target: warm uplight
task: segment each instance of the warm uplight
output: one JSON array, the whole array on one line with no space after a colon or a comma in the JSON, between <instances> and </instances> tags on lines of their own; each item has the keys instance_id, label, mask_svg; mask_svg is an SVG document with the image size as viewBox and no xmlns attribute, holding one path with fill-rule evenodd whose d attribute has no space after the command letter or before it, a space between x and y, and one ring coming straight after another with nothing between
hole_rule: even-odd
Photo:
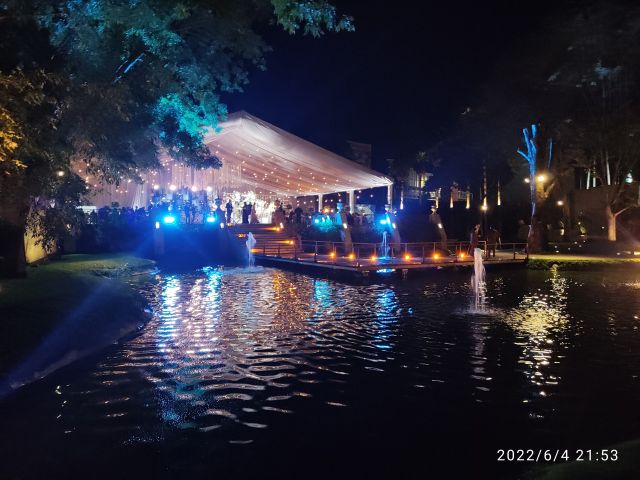
<instances>
[{"instance_id":1,"label":"warm uplight","mask_svg":"<svg viewBox=\"0 0 640 480\"><path fill-rule=\"evenodd\" d=\"M536 180L541 183L546 181L546 179L545 175L541 174L536 177Z\"/></svg>"},{"instance_id":2,"label":"warm uplight","mask_svg":"<svg viewBox=\"0 0 640 480\"><path fill-rule=\"evenodd\" d=\"M459 257L461 260L465 258L466 256L467 255L463 252L460 252Z\"/></svg>"},{"instance_id":3,"label":"warm uplight","mask_svg":"<svg viewBox=\"0 0 640 480\"><path fill-rule=\"evenodd\" d=\"M355 259L355 255L354 253L350 253L348 256L348 259L351 260Z\"/></svg>"},{"instance_id":4,"label":"warm uplight","mask_svg":"<svg viewBox=\"0 0 640 480\"><path fill-rule=\"evenodd\" d=\"M529 182L530 184L530 179L527 177L528 178L524 178L524 182L528 184Z\"/></svg>"},{"instance_id":5,"label":"warm uplight","mask_svg":"<svg viewBox=\"0 0 640 480\"><path fill-rule=\"evenodd\" d=\"M488 206L485 204L484 203L481 207L482 212L483 211L487 211L488 210Z\"/></svg>"},{"instance_id":6,"label":"warm uplight","mask_svg":"<svg viewBox=\"0 0 640 480\"><path fill-rule=\"evenodd\" d=\"M558 200L557 203L558 206L563 206L564 204L565 203L561 200Z\"/></svg>"},{"instance_id":7,"label":"warm uplight","mask_svg":"<svg viewBox=\"0 0 640 480\"><path fill-rule=\"evenodd\" d=\"M432 257L435 261L436 260L440 258L440 255L437 253L434 253Z\"/></svg>"},{"instance_id":8,"label":"warm uplight","mask_svg":"<svg viewBox=\"0 0 640 480\"><path fill-rule=\"evenodd\" d=\"M378 258L374 255L370 257L370 260L373 262L375 262L377 259Z\"/></svg>"},{"instance_id":9,"label":"warm uplight","mask_svg":"<svg viewBox=\"0 0 640 480\"><path fill-rule=\"evenodd\" d=\"M405 254L404 256L404 260L408 261L411 260L411 255L409 254Z\"/></svg>"},{"instance_id":10,"label":"warm uplight","mask_svg":"<svg viewBox=\"0 0 640 480\"><path fill-rule=\"evenodd\" d=\"M57 176L59 177L63 177L65 174L65 172L61 170L57 171Z\"/></svg>"},{"instance_id":11,"label":"warm uplight","mask_svg":"<svg viewBox=\"0 0 640 480\"><path fill-rule=\"evenodd\" d=\"M331 251L329 255L331 258L335 258L336 257L336 253L333 251L332 252Z\"/></svg>"}]
</instances>

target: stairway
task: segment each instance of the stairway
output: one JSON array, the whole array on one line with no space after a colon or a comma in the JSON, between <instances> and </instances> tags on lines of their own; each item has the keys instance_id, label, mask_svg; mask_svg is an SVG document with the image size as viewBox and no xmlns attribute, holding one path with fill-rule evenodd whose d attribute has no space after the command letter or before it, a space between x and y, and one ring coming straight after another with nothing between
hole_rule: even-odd
<instances>
[{"instance_id":1,"label":"stairway","mask_svg":"<svg viewBox=\"0 0 640 480\"><path fill-rule=\"evenodd\" d=\"M284 229L280 229L274 224L235 224L229 228L230 232L236 237L243 247L246 245L247 236L249 232L252 233L256 241L254 252L257 256L264 254L274 256L278 255L292 258L294 255L294 238L288 235Z\"/></svg>"}]
</instances>

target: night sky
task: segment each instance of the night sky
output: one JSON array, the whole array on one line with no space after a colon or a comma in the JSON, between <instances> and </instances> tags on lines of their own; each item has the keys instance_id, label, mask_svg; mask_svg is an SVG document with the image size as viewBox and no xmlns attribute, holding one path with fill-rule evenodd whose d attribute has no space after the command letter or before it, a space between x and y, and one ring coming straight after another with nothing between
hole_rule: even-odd
<instances>
[{"instance_id":1,"label":"night sky","mask_svg":"<svg viewBox=\"0 0 640 480\"><path fill-rule=\"evenodd\" d=\"M266 32L265 38L274 49L267 58L267 71L254 71L244 93L225 97L230 111L243 109L293 133L338 153L346 154L346 140L373 144L374 166L385 170L385 159L411 156L446 135L466 106L476 104L480 99L483 82L508 49L513 49L537 28L551 12L551 3L557 10L559 2L539 1L534 4L509 1L396 2L375 0L371 1L333 1L340 11L354 16L356 32L325 35L320 38L288 35L274 27Z\"/></svg>"}]
</instances>

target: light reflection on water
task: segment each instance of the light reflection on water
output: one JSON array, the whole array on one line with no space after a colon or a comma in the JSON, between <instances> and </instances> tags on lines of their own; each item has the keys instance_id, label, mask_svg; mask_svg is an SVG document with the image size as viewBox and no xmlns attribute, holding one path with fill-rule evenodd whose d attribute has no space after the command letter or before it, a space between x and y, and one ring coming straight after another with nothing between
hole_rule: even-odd
<instances>
[{"instance_id":1,"label":"light reflection on water","mask_svg":"<svg viewBox=\"0 0 640 480\"><path fill-rule=\"evenodd\" d=\"M523 348L519 362L525 366L526 375L531 383L539 388L537 394L544 397L550 394L559 381L559 377L547 371L551 361L557 365L561 362L562 355L557 351L562 348L561 341L564 337L564 332L572 318L567 311L567 301L568 279L561 277L557 270L552 270L545 286L525 294L517 308L512 309L505 317L507 324L512 327L519 337L517 344ZM524 399L528 403L531 399Z\"/></svg>"},{"instance_id":2,"label":"light reflection on water","mask_svg":"<svg viewBox=\"0 0 640 480\"><path fill-rule=\"evenodd\" d=\"M140 367L145 379L153 385L161 410L160 415L163 421L178 428L194 428L208 432L230 422L253 429L267 427L266 419L255 421L252 414L261 411L291 413L289 409L277 408L278 403L295 397L310 398L315 394L304 390L305 385L320 383L338 384L346 382L351 364L348 357L374 363L385 362L387 357L384 351L393 349L393 324L397 322L398 306L392 287L354 287L273 270L266 270L253 274L209 268L199 274L159 276L157 286L148 294L155 311L154 319L142 336L129 343L122 354L129 365ZM113 361L120 362L122 357L118 356L100 365L99 375L109 377ZM334 406L348 406L347 401L329 397L324 403ZM103 378L104 384L111 384L112 378Z\"/></svg>"},{"instance_id":3,"label":"light reflection on water","mask_svg":"<svg viewBox=\"0 0 640 480\"><path fill-rule=\"evenodd\" d=\"M473 297L466 276L447 275L387 284L352 285L269 269L229 270L210 268L186 274L161 274L143 290L155 312L142 335L110 351L105 357L77 372L59 373L54 394L46 381L31 387L33 393L13 411L16 428L25 428L21 418L40 414L38 426L64 435L59 447L97 433L119 445L161 444L178 440L199 449L202 437L184 437L189 431L225 445L247 445L267 439L270 429L281 432L291 417L318 435L332 435L321 426L344 411L364 430L352 432L358 439L388 415L395 420L378 428L392 439L416 425L432 430L443 421L451 435L469 435L470 424L489 422L492 429L508 434L513 423L524 437L536 438L537 431L552 432L561 439L566 428L588 428L581 424L584 411L603 411L600 402L610 402L610 416L600 421L611 430L604 441L615 440L622 424L632 429L640 420L624 412L640 399L640 364L639 299L632 295L636 275L609 276L606 281L586 275L557 272L508 272L488 275L488 315L471 315L465 312ZM584 393L593 390L592 377L607 391L625 391L625 402L604 392L592 401Z\"/></svg>"}]
</instances>

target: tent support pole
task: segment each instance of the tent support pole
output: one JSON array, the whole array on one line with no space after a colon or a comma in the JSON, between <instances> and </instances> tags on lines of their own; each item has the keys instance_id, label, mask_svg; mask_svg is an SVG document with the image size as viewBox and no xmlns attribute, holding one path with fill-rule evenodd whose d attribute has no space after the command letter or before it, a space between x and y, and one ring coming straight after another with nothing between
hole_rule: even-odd
<instances>
[{"instance_id":1,"label":"tent support pole","mask_svg":"<svg viewBox=\"0 0 640 480\"><path fill-rule=\"evenodd\" d=\"M356 205L355 196L355 190L347 191L349 204L350 214L354 214L356 210L355 205Z\"/></svg>"}]
</instances>

